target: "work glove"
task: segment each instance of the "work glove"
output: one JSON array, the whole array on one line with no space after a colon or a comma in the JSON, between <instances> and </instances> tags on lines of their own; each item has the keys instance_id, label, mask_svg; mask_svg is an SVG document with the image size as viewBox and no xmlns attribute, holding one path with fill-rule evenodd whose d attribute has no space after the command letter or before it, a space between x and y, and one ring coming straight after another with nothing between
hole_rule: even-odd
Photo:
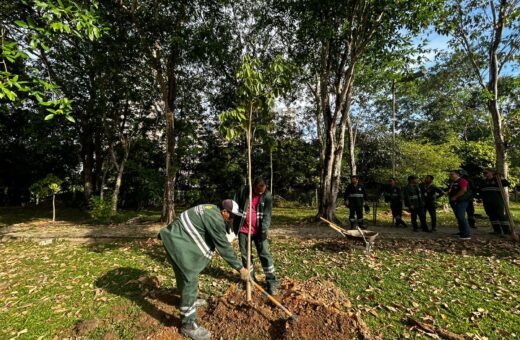
<instances>
[{"instance_id":1,"label":"work glove","mask_svg":"<svg viewBox=\"0 0 520 340\"><path fill-rule=\"evenodd\" d=\"M240 277L242 281L248 281L250 277L249 271L244 267L243 266L240 270Z\"/></svg>"},{"instance_id":2,"label":"work glove","mask_svg":"<svg viewBox=\"0 0 520 340\"><path fill-rule=\"evenodd\" d=\"M266 240L267 240L268 236L267 231L263 231L259 234L259 238L262 242Z\"/></svg>"},{"instance_id":3,"label":"work glove","mask_svg":"<svg viewBox=\"0 0 520 340\"><path fill-rule=\"evenodd\" d=\"M365 213L369 213L370 212L370 208L369 205L365 205L364 207Z\"/></svg>"}]
</instances>

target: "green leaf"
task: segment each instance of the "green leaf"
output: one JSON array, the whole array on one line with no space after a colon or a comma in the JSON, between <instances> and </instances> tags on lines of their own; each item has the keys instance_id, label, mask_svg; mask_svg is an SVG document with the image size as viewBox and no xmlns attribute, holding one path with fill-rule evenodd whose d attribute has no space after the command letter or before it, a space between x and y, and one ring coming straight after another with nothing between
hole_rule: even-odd
<instances>
[{"instance_id":1,"label":"green leaf","mask_svg":"<svg viewBox=\"0 0 520 340\"><path fill-rule=\"evenodd\" d=\"M15 23L18 26L23 28L27 28L28 26L29 25L25 22L20 20L16 20Z\"/></svg>"},{"instance_id":2,"label":"green leaf","mask_svg":"<svg viewBox=\"0 0 520 340\"><path fill-rule=\"evenodd\" d=\"M47 121L48 120L50 120L54 118L54 114L50 114L48 115L43 119Z\"/></svg>"},{"instance_id":3,"label":"green leaf","mask_svg":"<svg viewBox=\"0 0 520 340\"><path fill-rule=\"evenodd\" d=\"M72 116L68 115L64 116L66 117L66 119L73 123L74 123L76 122L74 118Z\"/></svg>"}]
</instances>

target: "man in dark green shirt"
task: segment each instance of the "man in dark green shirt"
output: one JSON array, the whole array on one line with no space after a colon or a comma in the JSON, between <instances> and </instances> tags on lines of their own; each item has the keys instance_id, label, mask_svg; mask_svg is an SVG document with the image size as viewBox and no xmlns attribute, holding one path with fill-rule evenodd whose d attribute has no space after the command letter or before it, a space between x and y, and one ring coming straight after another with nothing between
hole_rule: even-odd
<instances>
[{"instance_id":1,"label":"man in dark green shirt","mask_svg":"<svg viewBox=\"0 0 520 340\"><path fill-rule=\"evenodd\" d=\"M422 231L429 231L424 213L424 198L422 193L418 185L416 176L408 176L408 185L404 189L404 198L405 204L408 208L411 214L411 218L413 229L416 233L418 230L417 217L419 217Z\"/></svg>"},{"instance_id":2,"label":"man in dark green shirt","mask_svg":"<svg viewBox=\"0 0 520 340\"><path fill-rule=\"evenodd\" d=\"M177 286L181 295L180 301L181 329L182 334L195 340L210 339L210 332L196 323L196 307L205 304L205 300L197 300L198 282L198 276L208 265L213 255L214 249L218 250L219 254L228 262L231 267L240 272L241 279L247 281L249 277L248 270L244 268L234 252L226 235L226 221L231 221L232 215L238 213L238 205L233 200L224 200L221 209L214 205L206 204L196 206L187 210L166 227L160 230L159 237L162 241L175 274Z\"/></svg>"},{"instance_id":3,"label":"man in dark green shirt","mask_svg":"<svg viewBox=\"0 0 520 340\"><path fill-rule=\"evenodd\" d=\"M436 199L444 195L444 192L433 183L434 177L433 175L425 175L424 182L419 185L419 187L423 195L424 201L424 214L426 217L426 212L428 212L431 218L432 232L436 231L436 210L437 206L436 203Z\"/></svg>"}]
</instances>

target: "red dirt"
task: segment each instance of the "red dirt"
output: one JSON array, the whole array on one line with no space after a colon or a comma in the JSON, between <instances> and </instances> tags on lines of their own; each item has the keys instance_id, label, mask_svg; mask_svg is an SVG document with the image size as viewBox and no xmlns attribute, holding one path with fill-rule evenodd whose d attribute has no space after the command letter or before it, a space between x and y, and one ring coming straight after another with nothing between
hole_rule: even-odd
<instances>
[{"instance_id":1,"label":"red dirt","mask_svg":"<svg viewBox=\"0 0 520 340\"><path fill-rule=\"evenodd\" d=\"M213 338L231 339L236 338L269 339L346 339L364 337L370 337L370 333L362 321L356 315L342 311L338 308L350 308L350 303L343 293L334 287L331 283L314 280L303 282L284 280L281 285L281 295L277 298L287 308L298 317L298 321L288 321L286 314L267 300L265 296L255 290L253 294L253 300L250 305L245 302L245 289L236 285L232 285L223 296L213 301L202 317L202 324L212 332Z\"/></svg>"}]
</instances>

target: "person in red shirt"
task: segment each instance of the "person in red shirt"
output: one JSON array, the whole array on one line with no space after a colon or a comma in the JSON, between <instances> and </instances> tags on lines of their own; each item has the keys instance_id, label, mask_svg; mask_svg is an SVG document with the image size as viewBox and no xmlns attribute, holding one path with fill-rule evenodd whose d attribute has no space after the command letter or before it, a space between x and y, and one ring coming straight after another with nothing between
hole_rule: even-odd
<instances>
[{"instance_id":1,"label":"person in red shirt","mask_svg":"<svg viewBox=\"0 0 520 340\"><path fill-rule=\"evenodd\" d=\"M459 170L452 170L449 175L450 182L448 195L449 195L450 204L457 220L458 224L459 232L458 234L461 240L471 240L469 223L466 218L466 212L471 194L469 183L466 179L462 178Z\"/></svg>"},{"instance_id":2,"label":"person in red shirt","mask_svg":"<svg viewBox=\"0 0 520 340\"><path fill-rule=\"evenodd\" d=\"M240 215L234 217L234 231L238 236L239 246L241 253L242 263L247 267L247 249L248 233L249 225L251 228L251 240L255 247L265 275L266 276L267 290L270 294L275 295L278 293L278 283L276 277L275 268L269 247L269 241L266 237L271 224L272 206L272 199L271 194L267 189L265 181L260 178L255 178L252 186L253 190L251 216L251 218L249 212L249 191L248 186L243 186L236 194L234 198L239 206L240 211ZM256 281L253 262L253 257L251 257L251 277Z\"/></svg>"}]
</instances>

